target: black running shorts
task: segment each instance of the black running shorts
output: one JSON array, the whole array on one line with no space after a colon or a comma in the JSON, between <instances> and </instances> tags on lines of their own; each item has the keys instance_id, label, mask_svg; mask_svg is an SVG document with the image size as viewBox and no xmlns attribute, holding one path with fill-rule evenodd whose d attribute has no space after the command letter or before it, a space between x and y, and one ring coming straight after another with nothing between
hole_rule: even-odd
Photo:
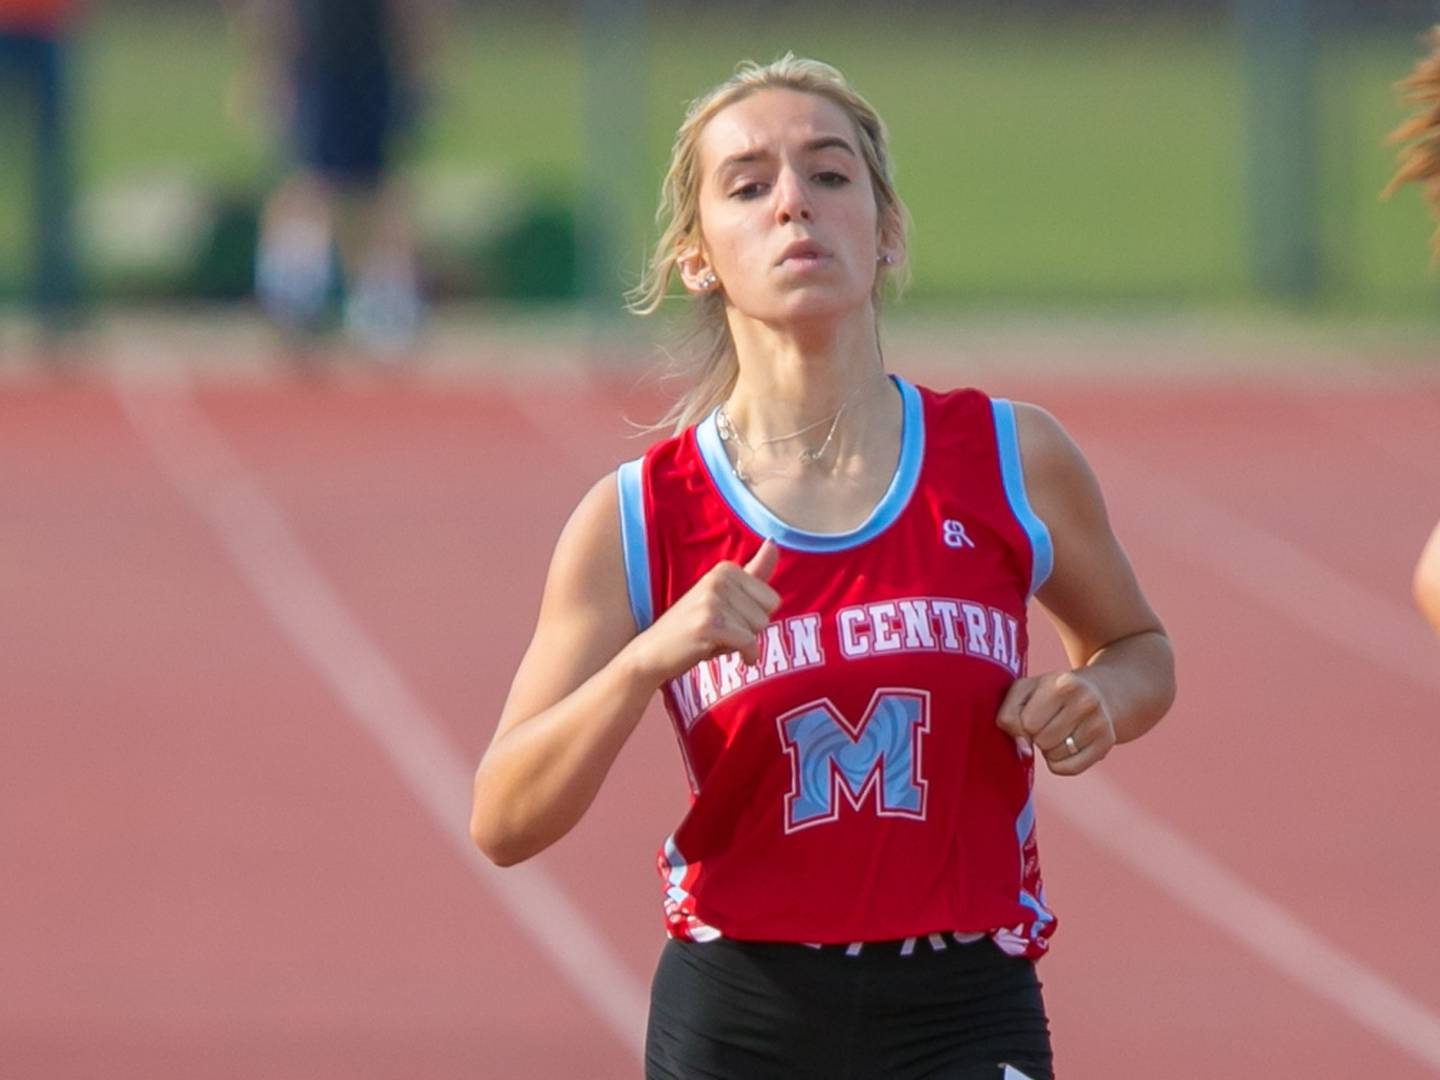
<instances>
[{"instance_id":1,"label":"black running shorts","mask_svg":"<svg viewBox=\"0 0 1440 1080\"><path fill-rule=\"evenodd\" d=\"M938 949L923 937L903 956L901 942L869 943L853 956L844 947L749 943L724 940L701 944L668 940L653 981L646 1045L646 1080L1001 1080L1006 1063L1035 1080L1053 1080L1051 1045L1041 989L1032 961L1007 956L988 938L964 944L945 934Z\"/></svg>"}]
</instances>

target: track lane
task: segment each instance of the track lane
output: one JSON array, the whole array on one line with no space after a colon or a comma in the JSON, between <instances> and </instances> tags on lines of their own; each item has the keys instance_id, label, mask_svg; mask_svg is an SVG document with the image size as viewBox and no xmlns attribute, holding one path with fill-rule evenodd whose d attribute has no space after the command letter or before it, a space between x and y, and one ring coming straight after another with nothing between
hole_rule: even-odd
<instances>
[{"instance_id":1,"label":"track lane","mask_svg":"<svg viewBox=\"0 0 1440 1080\"><path fill-rule=\"evenodd\" d=\"M1291 1023L1303 1027L1308 1026L1316 1029L1312 1037L1318 1036L1318 1042L1329 1044L1321 1029L1325 1026L1325 1004L1307 999L1304 994L1297 995L1292 992L1288 997L1293 1014L1290 1019ZM578 437L574 426L577 422L573 409L564 408L565 397L557 397L556 402L547 405L543 392L537 395L539 400L531 400L529 411L532 415L545 416L566 416L571 442L586 446L588 439L585 426L581 423ZM1262 881L1268 881L1274 878L1276 864L1272 854L1246 866L1260 875ZM1331 843L1320 847L1311 853L1311 861L1324 866L1336 857L1333 843L1335 834L1331 832ZM597 814L587 824L595 833L597 839L605 838L608 830L602 827L606 810L602 807L597 807ZM1247 605L1253 604L1253 598L1242 594L1231 598L1231 612L1246 610ZM1363 847L1363 838L1370 834L1363 828L1357 831L1361 839L1355 846L1354 854L1360 854ZM1317 897L1311 901L1323 907L1327 902L1324 889L1316 889ZM1354 909L1348 904L1336 903L1334 907L1343 913ZM576 878L578 886L585 887L587 877L580 873ZM1292 892L1283 886L1275 891L1288 898ZM1273 634L1273 628L1260 627L1264 638ZM671 763L663 760L656 762L656 766L662 770ZM1206 821L1199 824L1201 833L1214 822ZM1173 562L1174 553L1166 550L1163 557ZM573 498L567 495L564 501L566 510ZM596 850L588 844L576 850ZM1258 651L1247 652L1249 656L1261 655ZM1333 1047L1330 1057L1332 1064L1335 1060ZM1345 929L1352 929L1347 922ZM1361 942L1362 948L1369 943ZM1396 710L1403 714L1405 709ZM1219 677L1225 678L1223 671ZM1213 800L1213 790L1209 796ZM1227 662L1234 659L1228 656ZM1322 690L1321 697L1327 692ZM1222 590L1225 583L1220 583ZM1264 849L1264 842L1259 846ZM1202 435L1201 442L1206 441ZM1168 419L1173 422L1173 416ZM1322 760L1321 765L1327 764ZM1163 790L1161 794L1163 804ZM1290 854L1294 854L1292 847ZM1350 1045L1354 1042L1352 1037Z\"/></svg>"},{"instance_id":2,"label":"track lane","mask_svg":"<svg viewBox=\"0 0 1440 1080\"><path fill-rule=\"evenodd\" d=\"M396 776L263 617L194 517L156 472L105 395L41 394L35 402L34 442L10 453L19 425L7 428L7 457L43 461L44 469L5 470L6 550L23 558L25 590L8 593L6 624L26 628L6 644L0 670L24 716L8 739L3 848L25 872L4 895L0 1024L9 1076L394 1076L405 1061L435 1076L511 1075L540 1061L559 1074L629 1075L633 1056L602 1031L583 1045L553 1037L585 1007L512 932L491 933L508 922L444 845ZM539 983L533 996L496 994L496 986Z\"/></svg>"},{"instance_id":3,"label":"track lane","mask_svg":"<svg viewBox=\"0 0 1440 1080\"><path fill-rule=\"evenodd\" d=\"M1438 992L1428 940L1402 942L1376 927L1406 924L1435 887L1415 853L1427 849L1424 756L1406 751L1427 728L1434 701L1334 659L1334 648L1292 620L1253 610L1253 597L1213 564L1180 551L1142 527L1162 507L1103 474L1119 525L1182 651L1183 698L1176 714L1150 738L1110 759L1104 774L1228 865L1434 1008ZM531 619L545 555L574 495L633 447L611 434L612 396L582 412L573 391L543 393L522 412L482 394L445 404L205 392L205 410L277 494L307 544L399 668L418 685L457 743L478 751ZM1065 924L1043 972L1069 1077L1098 1077L1121 1054L1168 1076L1244 1075L1260 1064L1285 1075L1353 1076L1363 1068L1423 1075L1393 1046L1377 1041L1326 1002L1306 995L1042 808L1041 831L1051 888ZM654 713L627 749L590 819L545 857L551 870L576 895L588 887L632 970L643 974L659 945L658 894L648 858L682 797L672 740ZM1086 441L1135 452L1256 525L1316 547L1315 520L1326 520L1297 485L1294 500L1270 517L1262 478L1241 439L1247 424L1200 425L1196 400L1132 393L1130 414L1145 417L1116 440L1112 396L1051 386L1031 395L1049 405ZM444 1001L427 1004L424 948L408 987L416 1006L400 1014L406 1026L367 1025L361 1008L336 1020L301 1012L303 1023L273 1022L261 1009L241 1028L222 1021L169 1030L168 1044L116 1023L103 1006L89 1017L111 1054L193 1044L178 1061L227 1045L250 1061L323 1067L326 1040L342 1040L377 1063L412 1054L444 1068L438 1044L471 1046ZM33 461L70 456L58 487L72 496L46 543L25 549L49 574L64 580L66 525L92 522L98 508L137 515L171 504L169 495L127 484L94 461L105 442L105 409L70 400L45 420L41 409ZM519 1062L561 1024L592 1064L603 1065L605 1038L579 1004L553 1014L553 978L509 994L537 958L517 948L512 964L477 958L477 970L499 970L497 979L476 988L467 974L437 978L447 994L469 996L467 1022L475 1024L475 999L499 1013L485 1032ZM478 902L473 880L438 888L500 948L518 941L507 916ZM221 683L266 630L234 617L237 642L205 650ZM1386 589L1402 562L1402 543L1382 544L1367 555L1358 571L1365 589ZM27 607L36 626L70 633L65 616L83 617L88 600L61 596ZM1350 534L1333 528L1314 555L1344 574L1356 573ZM573 429L568 459L545 463L542 420L553 415ZM203 973L210 924L187 923L178 908L165 909L196 945L194 967L164 961L173 968ZM120 607L135 599L101 564L87 583ZM1367 476L1366 453L1336 445L1351 464L1328 469L1332 479ZM482 606L469 596L497 564L508 583ZM77 788L34 804L45 808L84 792L94 760L76 763ZM1371 522L1385 524L1385 492L1366 493L1357 500ZM1192 424L1193 459L1173 460L1177 425ZM170 571L190 577L183 557L138 578L164 588ZM135 670L124 648L90 649L118 672ZM1298 739L1291 723L1256 724L1255 715L1316 717ZM1354 716L1383 715L1384 727L1354 740ZM320 951L336 945L336 936L303 922ZM0 543L15 551L16 520L0 521ZM614 447L617 457L585 460L584 447ZM73 426L98 431L94 443L59 433ZM473 491L493 496L479 512L466 508ZM256 779L225 790L243 802ZM286 670L259 650L261 672ZM31 686L28 669L13 668L14 685ZM590 1075L631 1075L626 1064ZM161 786L155 796L162 809L174 794ZM56 1044L32 1044L38 1052L61 1054ZM186 761L183 747L155 749ZM371 986L374 975L355 971L354 980ZM164 836L166 819L143 825ZM116 694L135 693L127 683L110 684ZM391 853L405 866L414 850Z\"/></svg>"}]
</instances>

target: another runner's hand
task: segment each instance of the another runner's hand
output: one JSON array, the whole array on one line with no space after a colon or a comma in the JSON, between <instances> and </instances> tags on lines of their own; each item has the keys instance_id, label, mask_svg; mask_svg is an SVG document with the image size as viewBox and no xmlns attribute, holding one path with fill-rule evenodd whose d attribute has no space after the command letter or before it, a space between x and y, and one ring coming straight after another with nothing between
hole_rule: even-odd
<instances>
[{"instance_id":1,"label":"another runner's hand","mask_svg":"<svg viewBox=\"0 0 1440 1080\"><path fill-rule=\"evenodd\" d=\"M997 714L997 726L1015 738L1022 753L1040 750L1050 771L1058 775L1077 775L1105 757L1117 741L1113 720L1097 688L1082 672L1066 671L1019 679L1012 684ZM1067 741L1067 737L1073 739L1074 750Z\"/></svg>"},{"instance_id":2,"label":"another runner's hand","mask_svg":"<svg viewBox=\"0 0 1440 1080\"><path fill-rule=\"evenodd\" d=\"M715 565L631 645L639 665L660 684L683 673L702 660L737 651L748 664L759 659L759 637L780 602L780 595L767 584L778 561L779 551L774 541L767 538L744 567L726 560Z\"/></svg>"}]
</instances>

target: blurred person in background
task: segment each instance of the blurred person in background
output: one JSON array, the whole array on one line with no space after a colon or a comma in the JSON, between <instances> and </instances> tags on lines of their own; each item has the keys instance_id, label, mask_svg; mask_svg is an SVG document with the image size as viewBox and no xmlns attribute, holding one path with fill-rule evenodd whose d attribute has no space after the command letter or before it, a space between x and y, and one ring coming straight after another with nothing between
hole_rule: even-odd
<instances>
[{"instance_id":1,"label":"blurred person in background","mask_svg":"<svg viewBox=\"0 0 1440 1080\"><path fill-rule=\"evenodd\" d=\"M72 135L73 102L71 80L72 53L71 38L82 6L75 0L0 0L0 120L23 131L31 145L30 195L31 217L30 299L40 322L45 347L59 346L63 332L74 327L79 314L80 291L73 225L74 181ZM27 158L7 136L0 157L0 168L19 168Z\"/></svg>"},{"instance_id":2,"label":"blurred person in background","mask_svg":"<svg viewBox=\"0 0 1440 1080\"><path fill-rule=\"evenodd\" d=\"M232 21L248 47L249 61L232 93L232 105L269 104L284 125L286 153L293 170L272 193L262 215L255 270L256 295L264 310L285 329L307 335L327 329L335 296L343 295L343 328L353 343L385 355L406 348L417 336L424 308L410 195L395 168L417 123L426 74L438 44L438 24L449 0L232 0Z\"/></svg>"},{"instance_id":3,"label":"blurred person in background","mask_svg":"<svg viewBox=\"0 0 1440 1080\"><path fill-rule=\"evenodd\" d=\"M1426 38L1430 51L1399 86L1405 101L1418 107L1414 115L1392 132L1390 142L1401 144L1398 169L1383 194L1387 196L1411 181L1422 186L1436 219L1440 221L1440 24L1429 31ZM1440 524L1421 553L1413 578L1415 602L1440 634ZM1431 237L1435 263L1440 264L1440 226Z\"/></svg>"},{"instance_id":4,"label":"blurred person in background","mask_svg":"<svg viewBox=\"0 0 1440 1080\"><path fill-rule=\"evenodd\" d=\"M653 313L677 277L693 300L705 349L691 387L665 420L675 433L593 486L557 541L533 637L475 778L471 834L496 864L520 863L561 839L582 817L653 696L663 695L690 783L691 805L658 857L668 938L652 984L645 1062L650 1080L862 1077L1053 1078L1048 1020L1035 968L1057 925L1040 875L1033 786L1039 763L1059 776L1078 776L1159 722L1175 695L1172 648L1110 526L1099 487L1080 450L1048 412L969 389L937 393L887 373L878 324L882 293L907 254L907 214L893 186L884 123L833 67L789 55L767 66L750 65L692 104L676 136L661 201L662 232L632 309ZM1027 601L1033 595L1053 619L1069 657L1060 671L1027 672Z\"/></svg>"}]
</instances>

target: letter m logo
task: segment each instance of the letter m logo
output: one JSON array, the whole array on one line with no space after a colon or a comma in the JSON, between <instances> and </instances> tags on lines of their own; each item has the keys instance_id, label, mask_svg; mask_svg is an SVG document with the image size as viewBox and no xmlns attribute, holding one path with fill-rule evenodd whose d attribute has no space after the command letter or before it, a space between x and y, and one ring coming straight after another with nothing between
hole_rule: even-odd
<instances>
[{"instance_id":1,"label":"letter m logo","mask_svg":"<svg viewBox=\"0 0 1440 1080\"><path fill-rule=\"evenodd\" d=\"M928 692L909 689L878 689L859 724L852 724L828 699L812 702L777 718L781 740L791 759L792 785L785 801L785 828L787 833L838 819L841 793L856 811L872 792L877 815L924 819L927 783L921 775L922 736L929 730L930 699Z\"/></svg>"}]
</instances>

